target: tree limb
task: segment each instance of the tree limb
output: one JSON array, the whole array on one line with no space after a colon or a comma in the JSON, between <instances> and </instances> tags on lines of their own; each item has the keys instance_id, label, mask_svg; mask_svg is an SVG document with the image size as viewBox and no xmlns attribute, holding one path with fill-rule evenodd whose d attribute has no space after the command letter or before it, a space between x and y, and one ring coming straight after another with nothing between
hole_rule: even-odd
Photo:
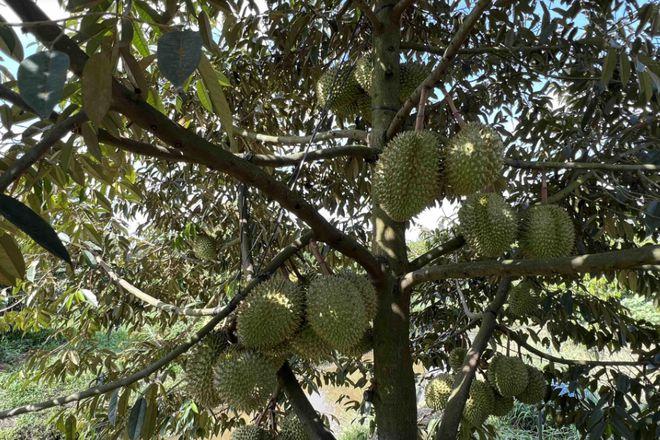
<instances>
[{"instance_id":1,"label":"tree limb","mask_svg":"<svg viewBox=\"0 0 660 440\"><path fill-rule=\"evenodd\" d=\"M68 132L87 120L87 116L82 112L80 112L57 123L45 133L39 142L27 152L9 166L9 167L0 177L0 193L4 192L7 188L35 163L41 159L55 143L59 142L62 137Z\"/></svg>"},{"instance_id":2,"label":"tree limb","mask_svg":"<svg viewBox=\"0 0 660 440\"><path fill-rule=\"evenodd\" d=\"M531 46L517 46L513 47L499 46L487 46L459 49L457 53L460 54L472 54L495 53L529 52L534 52L546 50L554 50L563 49L567 47L566 45L533 45ZM402 41L400 45L401 49L406 49L442 55L446 52L447 47L444 47L409 41Z\"/></svg>"},{"instance_id":3,"label":"tree limb","mask_svg":"<svg viewBox=\"0 0 660 440\"><path fill-rule=\"evenodd\" d=\"M319 142L336 139L346 139L362 141L366 141L367 135L367 131L352 129L338 130L334 130L318 133L314 136L310 135L301 136L285 135L272 135L255 133L238 127L233 127L233 134L249 139L268 143L291 144L305 144L312 141Z\"/></svg>"},{"instance_id":4,"label":"tree limb","mask_svg":"<svg viewBox=\"0 0 660 440\"><path fill-rule=\"evenodd\" d=\"M329 430L325 426L319 415L312 406L304 392L300 386L288 362L285 362L277 374L279 383L291 403L296 414L304 426L306 432L310 439L317 440L334 440L335 438Z\"/></svg>"},{"instance_id":5,"label":"tree limb","mask_svg":"<svg viewBox=\"0 0 660 440\"><path fill-rule=\"evenodd\" d=\"M511 159L505 159L505 163L510 166L515 168L534 169L574 169L597 170L622 171L660 171L660 165L650 164L625 164L603 163L577 162L553 162L531 161L526 161Z\"/></svg>"},{"instance_id":6,"label":"tree limb","mask_svg":"<svg viewBox=\"0 0 660 440\"><path fill-rule=\"evenodd\" d=\"M375 13L370 6L366 4L363 0L351 0L355 5L365 16L368 20L372 26L374 33L379 33L381 30L383 25L382 24Z\"/></svg>"},{"instance_id":7,"label":"tree limb","mask_svg":"<svg viewBox=\"0 0 660 440\"><path fill-rule=\"evenodd\" d=\"M432 266L407 273L401 280L401 288L406 289L422 282L458 278L467 278L510 275L516 277L528 275L573 275L587 273L599 273L625 269L633 269L643 265L655 265L660 263L660 245L648 245L638 248L583 255L547 259L519 260L510 260L496 261L492 260Z\"/></svg>"},{"instance_id":8,"label":"tree limb","mask_svg":"<svg viewBox=\"0 0 660 440\"><path fill-rule=\"evenodd\" d=\"M464 237L459 235L439 245L411 261L408 265L408 270L414 271L423 267L440 257L460 249L466 243Z\"/></svg>"},{"instance_id":9,"label":"tree limb","mask_svg":"<svg viewBox=\"0 0 660 440\"><path fill-rule=\"evenodd\" d=\"M250 230L251 228L249 219L248 202L248 189L245 184L241 184L239 188L238 202L239 218L240 243L241 261L242 272L246 274L247 279L251 279L254 273L254 265L252 257L252 242Z\"/></svg>"},{"instance_id":10,"label":"tree limb","mask_svg":"<svg viewBox=\"0 0 660 440\"><path fill-rule=\"evenodd\" d=\"M310 151L305 155L304 151L285 155L263 154L250 155L246 154L242 156L251 163L261 166L270 166L274 167L295 165L301 161L304 157L306 161L312 161L346 156L361 157L367 160L373 160L380 154L378 149L360 145L348 145Z\"/></svg>"},{"instance_id":11,"label":"tree limb","mask_svg":"<svg viewBox=\"0 0 660 440\"><path fill-rule=\"evenodd\" d=\"M492 0L479 0L468 16L466 16L460 28L452 38L443 55L439 63L429 75L406 100L394 117L387 131L388 138L391 138L400 128L407 118L410 112L419 102L421 91L425 87L431 89L440 81L451 65L460 48L464 43L472 29L485 10L490 6Z\"/></svg>"},{"instance_id":12,"label":"tree limb","mask_svg":"<svg viewBox=\"0 0 660 440\"><path fill-rule=\"evenodd\" d=\"M150 132L160 139L197 163L205 165L214 170L222 172L240 181L258 189L308 225L315 233L318 240L323 241L338 251L362 265L377 284L383 281L383 273L378 262L371 252L351 237L335 227L319 213L318 209L305 200L301 194L290 190L288 186L263 171L257 166L206 140L193 131L177 124L115 80L113 80L113 109L121 113L137 125ZM70 59L70 68L75 74L80 75L87 59L86 54L54 24L50 23L28 27L40 41L49 46L68 54ZM26 22L42 21L49 19L32 0L7 0L7 4Z\"/></svg>"},{"instance_id":13,"label":"tree limb","mask_svg":"<svg viewBox=\"0 0 660 440\"><path fill-rule=\"evenodd\" d=\"M407 8L411 6L414 0L401 0L393 7L392 12L392 21L396 23L398 23L401 17Z\"/></svg>"},{"instance_id":14,"label":"tree limb","mask_svg":"<svg viewBox=\"0 0 660 440\"><path fill-rule=\"evenodd\" d=\"M462 417L463 410L469 394L470 387L474 378L482 354L495 329L497 316L507 297L511 282L511 277L505 277L500 281L495 298L487 307L482 314L481 324L478 332L466 356L462 369L456 373L452 392L444 410L441 423L435 435L435 440L455 440L459 424Z\"/></svg>"}]
</instances>

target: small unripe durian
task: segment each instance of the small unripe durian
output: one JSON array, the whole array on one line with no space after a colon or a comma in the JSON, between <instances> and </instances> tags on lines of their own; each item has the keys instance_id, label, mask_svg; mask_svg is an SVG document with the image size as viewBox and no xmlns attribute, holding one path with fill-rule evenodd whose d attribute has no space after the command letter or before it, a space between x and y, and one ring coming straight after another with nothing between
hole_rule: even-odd
<instances>
[{"instance_id":1,"label":"small unripe durian","mask_svg":"<svg viewBox=\"0 0 660 440\"><path fill-rule=\"evenodd\" d=\"M495 357L489 368L489 380L491 384L497 391L501 395L505 397L516 396L524 391L528 383L528 374L527 369L522 360L516 357L507 356Z\"/></svg>"},{"instance_id":2,"label":"small unripe durian","mask_svg":"<svg viewBox=\"0 0 660 440\"><path fill-rule=\"evenodd\" d=\"M494 391L494 402L492 415L499 417L502 417L509 413L514 407L514 398L511 396L505 397Z\"/></svg>"},{"instance_id":3,"label":"small unripe durian","mask_svg":"<svg viewBox=\"0 0 660 440\"><path fill-rule=\"evenodd\" d=\"M222 352L227 347L226 337L223 333L217 332L212 332L203 339L190 353L184 367L184 380L186 393L192 397L198 404L207 408L215 408L221 401L219 394L214 385L213 372L214 364Z\"/></svg>"},{"instance_id":4,"label":"small unripe durian","mask_svg":"<svg viewBox=\"0 0 660 440\"><path fill-rule=\"evenodd\" d=\"M246 426L242 426L237 428L233 431L231 439L234 440L272 440L273 438L269 432L257 426L253 425L248 425Z\"/></svg>"},{"instance_id":5,"label":"small unripe durian","mask_svg":"<svg viewBox=\"0 0 660 440\"><path fill-rule=\"evenodd\" d=\"M404 102L422 83L428 76L431 72L432 68L423 64L414 62L400 64L400 84L399 97L401 102Z\"/></svg>"},{"instance_id":6,"label":"small unripe durian","mask_svg":"<svg viewBox=\"0 0 660 440\"><path fill-rule=\"evenodd\" d=\"M457 133L449 142L444 163L447 182L453 193L457 195L469 195L482 190L489 185L493 184L501 175L503 164L503 145L500 137L493 129L476 122L470 122Z\"/></svg>"},{"instance_id":7,"label":"small unripe durian","mask_svg":"<svg viewBox=\"0 0 660 440\"><path fill-rule=\"evenodd\" d=\"M332 348L323 340L319 337L309 325L305 325L291 340L291 346L295 354L301 358L315 364L332 359Z\"/></svg>"},{"instance_id":8,"label":"small unripe durian","mask_svg":"<svg viewBox=\"0 0 660 440\"><path fill-rule=\"evenodd\" d=\"M476 193L468 197L458 212L460 224L460 230L467 242L479 256L496 258L509 249L515 238L517 230L517 216L501 195L490 193Z\"/></svg>"},{"instance_id":9,"label":"small unripe durian","mask_svg":"<svg viewBox=\"0 0 660 440\"><path fill-rule=\"evenodd\" d=\"M248 412L263 408L276 388L277 384L276 374L277 370L271 361L261 354L256 352L245 350L231 349L223 353L215 364L214 371L214 383L222 400L238 410Z\"/></svg>"},{"instance_id":10,"label":"small unripe durian","mask_svg":"<svg viewBox=\"0 0 660 440\"><path fill-rule=\"evenodd\" d=\"M425 389L425 401L428 407L436 411L444 409L452 390L454 380L454 376L449 374L441 374L429 381Z\"/></svg>"},{"instance_id":11,"label":"small unripe durian","mask_svg":"<svg viewBox=\"0 0 660 440\"><path fill-rule=\"evenodd\" d=\"M348 270L342 270L338 275L350 281L360 293L362 298L367 318L371 322L374 318L377 311L377 294L373 285L367 276L358 274Z\"/></svg>"},{"instance_id":12,"label":"small unripe durian","mask_svg":"<svg viewBox=\"0 0 660 440\"><path fill-rule=\"evenodd\" d=\"M480 380L473 380L470 389L469 395L465 405L463 415L466 421L473 426L478 426L482 424L493 411L494 401L494 396L492 388L487 383Z\"/></svg>"},{"instance_id":13,"label":"small unripe durian","mask_svg":"<svg viewBox=\"0 0 660 440\"><path fill-rule=\"evenodd\" d=\"M303 295L295 284L283 277L277 276L259 284L249 293L239 308L237 319L237 333L240 342L247 347L261 349L274 347L280 344L293 335L298 328L302 319L302 311Z\"/></svg>"},{"instance_id":14,"label":"small unripe durian","mask_svg":"<svg viewBox=\"0 0 660 440\"><path fill-rule=\"evenodd\" d=\"M306 432L303 424L298 417L294 414L290 412L283 420L281 425L281 429L277 440L310 440L310 438Z\"/></svg>"},{"instance_id":15,"label":"small unripe durian","mask_svg":"<svg viewBox=\"0 0 660 440\"><path fill-rule=\"evenodd\" d=\"M547 384L542 371L530 365L526 365L528 376L528 384L524 391L516 396L519 401L526 404L535 404L543 400L545 396Z\"/></svg>"},{"instance_id":16,"label":"small unripe durian","mask_svg":"<svg viewBox=\"0 0 660 440\"><path fill-rule=\"evenodd\" d=\"M385 211L393 220L401 222L409 220L431 204L440 196L441 188L439 172L440 160L440 141L437 135L430 131L408 131L399 134L388 143L380 157L374 175L373 190L375 197Z\"/></svg>"},{"instance_id":17,"label":"small unripe durian","mask_svg":"<svg viewBox=\"0 0 660 440\"><path fill-rule=\"evenodd\" d=\"M456 372L462 369L466 355L467 355L467 349L461 347L457 347L452 349L448 356L448 362L450 367L452 371Z\"/></svg>"},{"instance_id":18,"label":"small unripe durian","mask_svg":"<svg viewBox=\"0 0 660 440\"><path fill-rule=\"evenodd\" d=\"M531 208L528 212L524 221L521 242L521 249L524 255L529 258L552 258L566 256L570 254L573 248L575 239L575 233L573 224L569 216L564 209L555 205L539 205Z\"/></svg>"},{"instance_id":19,"label":"small unripe durian","mask_svg":"<svg viewBox=\"0 0 660 440\"><path fill-rule=\"evenodd\" d=\"M356 103L357 99L361 92L359 85L351 73L350 68L331 68L321 76L317 83L317 100L321 106L326 106L338 115L345 116L355 114L357 109Z\"/></svg>"},{"instance_id":20,"label":"small unripe durian","mask_svg":"<svg viewBox=\"0 0 660 440\"><path fill-rule=\"evenodd\" d=\"M371 95L372 82L373 74L373 60L374 58L373 53L370 53L358 59L355 69L353 73L354 77L362 89L366 92Z\"/></svg>"},{"instance_id":21,"label":"small unripe durian","mask_svg":"<svg viewBox=\"0 0 660 440\"><path fill-rule=\"evenodd\" d=\"M508 312L509 314L515 317L525 318L533 315L537 312L538 306L538 299L533 292L533 286L528 282L522 282L512 288L509 294L508 305L509 303Z\"/></svg>"},{"instance_id":22,"label":"small unripe durian","mask_svg":"<svg viewBox=\"0 0 660 440\"><path fill-rule=\"evenodd\" d=\"M311 327L318 336L334 349L339 350L347 350L360 342L367 328L368 322L361 293L351 282L337 275L315 277L308 286L307 301L307 318Z\"/></svg>"},{"instance_id":23,"label":"small unripe durian","mask_svg":"<svg viewBox=\"0 0 660 440\"><path fill-rule=\"evenodd\" d=\"M194 255L198 258L204 260L215 260L217 256L217 252L216 245L215 241L210 237L204 234L200 234L194 239L192 247Z\"/></svg>"}]
</instances>

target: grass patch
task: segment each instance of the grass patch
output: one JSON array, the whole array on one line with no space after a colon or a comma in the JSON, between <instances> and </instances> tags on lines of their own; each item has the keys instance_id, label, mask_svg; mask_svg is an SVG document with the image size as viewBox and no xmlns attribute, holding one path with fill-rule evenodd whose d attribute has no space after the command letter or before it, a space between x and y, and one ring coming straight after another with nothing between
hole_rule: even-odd
<instances>
[{"instance_id":1,"label":"grass patch","mask_svg":"<svg viewBox=\"0 0 660 440\"><path fill-rule=\"evenodd\" d=\"M538 426L539 418L539 411L535 406L521 404L520 402L516 402L512 411L504 417L499 418L491 417L490 421L497 434L497 438L503 440L536 440L540 438ZM550 440L579 440L580 436L577 431L573 426L563 427L558 427L551 425L547 419L543 425L543 439Z\"/></svg>"}]
</instances>

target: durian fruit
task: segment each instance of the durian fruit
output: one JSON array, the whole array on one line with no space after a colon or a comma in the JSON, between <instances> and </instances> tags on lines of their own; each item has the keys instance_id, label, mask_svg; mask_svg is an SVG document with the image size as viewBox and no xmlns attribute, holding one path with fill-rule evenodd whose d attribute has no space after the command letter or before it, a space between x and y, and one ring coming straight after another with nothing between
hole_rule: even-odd
<instances>
[{"instance_id":1,"label":"durian fruit","mask_svg":"<svg viewBox=\"0 0 660 440\"><path fill-rule=\"evenodd\" d=\"M280 344L293 335L300 325L302 318L303 296L298 287L287 279L281 276L276 276L257 285L248 295L239 307L237 318L237 332L239 341L246 347L260 349L274 347Z\"/></svg>"},{"instance_id":2,"label":"durian fruit","mask_svg":"<svg viewBox=\"0 0 660 440\"><path fill-rule=\"evenodd\" d=\"M489 127L477 122L469 122L448 143L444 165L447 182L453 193L457 195L469 195L482 190L493 183L501 176L503 164L503 144L498 134Z\"/></svg>"},{"instance_id":3,"label":"durian fruit","mask_svg":"<svg viewBox=\"0 0 660 440\"><path fill-rule=\"evenodd\" d=\"M350 348L341 350L340 353L348 357L357 359L361 359L363 355L367 353L373 349L373 333L371 329L367 329L367 330L362 338L357 344Z\"/></svg>"},{"instance_id":4,"label":"durian fruit","mask_svg":"<svg viewBox=\"0 0 660 440\"><path fill-rule=\"evenodd\" d=\"M553 258L569 255L573 249L575 238L574 226L569 216L564 209L556 205L536 205L529 209L524 220L521 241L521 249L524 255L529 258Z\"/></svg>"},{"instance_id":5,"label":"durian fruit","mask_svg":"<svg viewBox=\"0 0 660 440\"><path fill-rule=\"evenodd\" d=\"M468 440L472 439L472 429L473 429L467 422L463 421L462 421L459 427L459 428L456 439L459 440Z\"/></svg>"},{"instance_id":6,"label":"durian fruit","mask_svg":"<svg viewBox=\"0 0 660 440\"><path fill-rule=\"evenodd\" d=\"M467 349L462 347L456 347L449 352L448 358L448 362L450 367L452 371L456 372L462 369L463 364L467 353Z\"/></svg>"},{"instance_id":7,"label":"durian fruit","mask_svg":"<svg viewBox=\"0 0 660 440\"><path fill-rule=\"evenodd\" d=\"M356 103L361 91L358 83L352 75L350 68L331 68L321 76L316 85L317 97L318 103L322 106L326 106L334 112L339 115L345 116L355 114L357 109Z\"/></svg>"},{"instance_id":8,"label":"durian fruit","mask_svg":"<svg viewBox=\"0 0 660 440\"><path fill-rule=\"evenodd\" d=\"M372 52L358 59L356 66L353 73L355 79L363 90L369 94L371 94L372 85L373 79L373 63L374 57Z\"/></svg>"},{"instance_id":9,"label":"durian fruit","mask_svg":"<svg viewBox=\"0 0 660 440\"><path fill-rule=\"evenodd\" d=\"M332 348L338 350L347 350L359 343L367 328L368 322L361 293L351 282L338 275L328 275L315 278L308 287L307 298L307 319L314 332Z\"/></svg>"},{"instance_id":10,"label":"durian fruit","mask_svg":"<svg viewBox=\"0 0 660 440\"><path fill-rule=\"evenodd\" d=\"M292 354L293 350L289 340L282 343L274 347L265 348L260 350L260 353L264 355L271 363L278 370L283 364Z\"/></svg>"},{"instance_id":11,"label":"durian fruit","mask_svg":"<svg viewBox=\"0 0 660 440\"><path fill-rule=\"evenodd\" d=\"M425 389L425 401L427 406L435 411L438 411L444 409L452 390L454 380L454 376L449 374L440 374L429 381Z\"/></svg>"},{"instance_id":12,"label":"durian fruit","mask_svg":"<svg viewBox=\"0 0 660 440\"><path fill-rule=\"evenodd\" d=\"M193 241L192 248L194 255L198 258L204 260L215 260L217 257L217 250L215 241L209 236L204 234L200 234L195 237Z\"/></svg>"},{"instance_id":13,"label":"durian fruit","mask_svg":"<svg viewBox=\"0 0 660 440\"><path fill-rule=\"evenodd\" d=\"M491 363L488 370L488 379L499 394L505 397L516 396L523 392L527 386L528 382L528 374L526 366L520 358L508 356L496 356Z\"/></svg>"},{"instance_id":14,"label":"durian fruit","mask_svg":"<svg viewBox=\"0 0 660 440\"><path fill-rule=\"evenodd\" d=\"M514 398L511 396L505 397L494 391L494 402L492 415L499 417L502 417L509 413L513 408L514 404Z\"/></svg>"},{"instance_id":15,"label":"durian fruit","mask_svg":"<svg viewBox=\"0 0 660 440\"><path fill-rule=\"evenodd\" d=\"M544 399L546 392L546 381L542 371L530 365L526 365L528 376L528 384L524 391L516 396L519 401L526 404L536 404Z\"/></svg>"},{"instance_id":16,"label":"durian fruit","mask_svg":"<svg viewBox=\"0 0 660 440\"><path fill-rule=\"evenodd\" d=\"M247 425L236 428L232 433L231 440L272 440L273 438L269 432L257 426L253 425Z\"/></svg>"},{"instance_id":17,"label":"durian fruit","mask_svg":"<svg viewBox=\"0 0 660 440\"><path fill-rule=\"evenodd\" d=\"M437 135L430 131L407 131L399 134L388 143L380 157L375 171L373 193L384 210L393 220L401 222L408 220L430 205L440 196L441 188L439 172L440 160L440 141Z\"/></svg>"},{"instance_id":18,"label":"durian fruit","mask_svg":"<svg viewBox=\"0 0 660 440\"><path fill-rule=\"evenodd\" d=\"M230 349L223 353L214 366L214 384L222 400L238 410L249 412L263 407L268 401L277 386L276 369L271 362L262 354L248 350Z\"/></svg>"},{"instance_id":19,"label":"durian fruit","mask_svg":"<svg viewBox=\"0 0 660 440\"><path fill-rule=\"evenodd\" d=\"M185 385L185 392L195 400L198 404L207 408L213 408L217 406L221 403L220 395L214 386L214 379L213 368L216 361L222 352L227 346L227 340L225 334L220 332L212 332L203 339L190 353L185 364L183 374L183 378Z\"/></svg>"},{"instance_id":20,"label":"durian fruit","mask_svg":"<svg viewBox=\"0 0 660 440\"><path fill-rule=\"evenodd\" d=\"M361 116L363 120L370 124L372 123L372 104L370 96L363 92L358 95L356 102L357 113L356 116Z\"/></svg>"},{"instance_id":21,"label":"durian fruit","mask_svg":"<svg viewBox=\"0 0 660 440\"><path fill-rule=\"evenodd\" d=\"M459 228L466 241L479 256L495 258L499 256L509 249L515 238L517 230L517 217L513 210L500 195L493 193L477 193L468 196L458 212L458 216L460 224Z\"/></svg>"},{"instance_id":22,"label":"durian fruit","mask_svg":"<svg viewBox=\"0 0 660 440\"><path fill-rule=\"evenodd\" d=\"M431 72L430 66L414 62L400 64L400 84L399 95L400 101L404 102L417 88L427 77Z\"/></svg>"},{"instance_id":23,"label":"durian fruit","mask_svg":"<svg viewBox=\"0 0 660 440\"><path fill-rule=\"evenodd\" d=\"M318 336L308 324L302 328L300 332L294 336L290 343L294 353L301 358L309 361L315 364L332 359L332 350L325 341Z\"/></svg>"},{"instance_id":24,"label":"durian fruit","mask_svg":"<svg viewBox=\"0 0 660 440\"><path fill-rule=\"evenodd\" d=\"M523 318L533 316L536 312L538 308L538 298L534 295L533 286L528 282L522 282L512 287L508 299L508 313L513 316Z\"/></svg>"},{"instance_id":25,"label":"durian fruit","mask_svg":"<svg viewBox=\"0 0 660 440\"><path fill-rule=\"evenodd\" d=\"M342 270L337 274L351 282L360 293L363 303L368 321L372 321L375 317L377 310L377 293L372 283L366 275L357 274L349 270Z\"/></svg>"},{"instance_id":26,"label":"durian fruit","mask_svg":"<svg viewBox=\"0 0 660 440\"><path fill-rule=\"evenodd\" d=\"M482 424L493 411L494 403L494 394L492 389L486 382L474 379L470 388L469 395L464 408L463 416L468 423L473 426L478 426Z\"/></svg>"},{"instance_id":27,"label":"durian fruit","mask_svg":"<svg viewBox=\"0 0 660 440\"><path fill-rule=\"evenodd\" d=\"M306 432L303 424L300 420L294 413L289 413L283 420L281 425L281 429L277 440L311 440L311 439Z\"/></svg>"}]
</instances>

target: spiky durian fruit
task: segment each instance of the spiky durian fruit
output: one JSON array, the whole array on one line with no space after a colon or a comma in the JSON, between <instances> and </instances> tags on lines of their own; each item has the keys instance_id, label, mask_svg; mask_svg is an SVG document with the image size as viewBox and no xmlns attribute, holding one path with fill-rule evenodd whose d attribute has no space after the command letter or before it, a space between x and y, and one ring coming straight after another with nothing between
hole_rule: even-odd
<instances>
[{"instance_id":1,"label":"spiky durian fruit","mask_svg":"<svg viewBox=\"0 0 660 440\"><path fill-rule=\"evenodd\" d=\"M462 421L459 428L457 436L457 440L471 440L472 438L472 429L473 429L467 422L463 421Z\"/></svg>"},{"instance_id":2,"label":"spiky durian fruit","mask_svg":"<svg viewBox=\"0 0 660 440\"><path fill-rule=\"evenodd\" d=\"M280 433L277 440L310 440L310 438L306 432L303 424L298 417L294 413L290 413L282 421Z\"/></svg>"},{"instance_id":3,"label":"spiky durian fruit","mask_svg":"<svg viewBox=\"0 0 660 440\"><path fill-rule=\"evenodd\" d=\"M508 305L509 303L508 312L515 317L523 317L533 316L536 312L538 308L538 298L534 294L532 285L528 282L522 282L512 288L509 294Z\"/></svg>"},{"instance_id":4,"label":"spiky durian fruit","mask_svg":"<svg viewBox=\"0 0 660 440\"><path fill-rule=\"evenodd\" d=\"M190 353L184 367L184 374L185 392L189 395L199 404L208 408L214 408L221 402L220 397L218 392L214 386L213 371L213 367L216 361L222 352L227 346L227 339L225 334L221 332L212 332L203 339Z\"/></svg>"},{"instance_id":5,"label":"spiky durian fruit","mask_svg":"<svg viewBox=\"0 0 660 440\"><path fill-rule=\"evenodd\" d=\"M357 116L361 116L363 120L370 124L372 123L372 104L370 96L363 92L358 95L356 102L357 112Z\"/></svg>"},{"instance_id":6,"label":"spiky durian fruit","mask_svg":"<svg viewBox=\"0 0 660 440\"><path fill-rule=\"evenodd\" d=\"M537 258L551 258L569 255L573 249L575 238L574 226L569 216L564 209L556 205L536 205L527 212L523 225L521 237L521 250L526 257Z\"/></svg>"},{"instance_id":7,"label":"spiky durian fruit","mask_svg":"<svg viewBox=\"0 0 660 440\"><path fill-rule=\"evenodd\" d=\"M514 398L511 396L505 397L494 391L494 402L492 415L499 417L505 416L507 414L513 409L514 403Z\"/></svg>"},{"instance_id":8,"label":"spiky durian fruit","mask_svg":"<svg viewBox=\"0 0 660 440\"><path fill-rule=\"evenodd\" d=\"M452 390L454 380L454 376L449 374L441 374L430 380L425 389L425 400L428 407L436 411L444 409Z\"/></svg>"},{"instance_id":9,"label":"spiky durian fruit","mask_svg":"<svg viewBox=\"0 0 660 440\"><path fill-rule=\"evenodd\" d=\"M340 350L340 353L348 357L357 359L361 359L363 355L367 353L373 349L373 330L368 328L361 340L355 345L347 349Z\"/></svg>"},{"instance_id":10,"label":"spiky durian fruit","mask_svg":"<svg viewBox=\"0 0 660 440\"><path fill-rule=\"evenodd\" d=\"M469 195L482 190L487 186L493 184L501 174L503 165L503 144L498 134L489 127L477 122L470 122L457 133L449 142L446 152L445 163L445 175L452 192L457 195Z\"/></svg>"},{"instance_id":11,"label":"spiky durian fruit","mask_svg":"<svg viewBox=\"0 0 660 440\"><path fill-rule=\"evenodd\" d=\"M372 283L366 275L357 274L349 270L342 270L337 274L351 282L360 293L364 305L366 316L369 321L373 320L377 311L377 293Z\"/></svg>"},{"instance_id":12,"label":"spiky durian fruit","mask_svg":"<svg viewBox=\"0 0 660 440\"><path fill-rule=\"evenodd\" d=\"M480 426L493 411L494 401L494 396L492 388L485 382L480 380L473 380L470 389L468 398L465 405L463 415L466 421L473 426Z\"/></svg>"},{"instance_id":13,"label":"spiky durian fruit","mask_svg":"<svg viewBox=\"0 0 660 440\"><path fill-rule=\"evenodd\" d=\"M317 100L321 106L326 106L339 115L345 116L355 114L357 108L356 105L357 99L361 92L359 85L352 74L350 68L331 68L321 76L316 85L317 95Z\"/></svg>"},{"instance_id":14,"label":"spiky durian fruit","mask_svg":"<svg viewBox=\"0 0 660 440\"><path fill-rule=\"evenodd\" d=\"M414 62L400 64L400 84L399 97L402 102L406 100L426 78L430 74L431 70L430 66L427 66L423 64Z\"/></svg>"},{"instance_id":15,"label":"spiky durian fruit","mask_svg":"<svg viewBox=\"0 0 660 440\"><path fill-rule=\"evenodd\" d=\"M204 234L200 234L194 238L193 242L192 247L193 252L196 257L203 260L215 260L217 256L217 250L215 241L209 236Z\"/></svg>"},{"instance_id":16,"label":"spiky durian fruit","mask_svg":"<svg viewBox=\"0 0 660 440\"><path fill-rule=\"evenodd\" d=\"M478 255L485 257L497 257L509 249L515 238L517 230L517 216L501 195L493 193L475 193L467 198L459 210L458 215L460 226L460 231L468 243Z\"/></svg>"},{"instance_id":17,"label":"spiky durian fruit","mask_svg":"<svg viewBox=\"0 0 660 440\"><path fill-rule=\"evenodd\" d=\"M435 201L440 195L441 188L439 172L440 160L440 141L437 135L430 131L408 131L399 134L388 143L380 157L375 171L373 193L382 207L393 220L401 222L408 220Z\"/></svg>"},{"instance_id":18,"label":"spiky durian fruit","mask_svg":"<svg viewBox=\"0 0 660 440\"><path fill-rule=\"evenodd\" d=\"M249 293L239 308L237 319L237 333L240 342L247 347L261 349L277 346L293 335L298 328L302 319L303 295L295 284L280 275L259 284Z\"/></svg>"},{"instance_id":19,"label":"spiky durian fruit","mask_svg":"<svg viewBox=\"0 0 660 440\"><path fill-rule=\"evenodd\" d=\"M368 322L361 293L349 280L337 275L329 275L315 278L308 287L307 298L307 318L311 327L318 336L334 349L339 350L347 350L359 343L365 332Z\"/></svg>"},{"instance_id":20,"label":"spiky durian fruit","mask_svg":"<svg viewBox=\"0 0 660 440\"><path fill-rule=\"evenodd\" d=\"M355 69L353 73L354 77L362 89L367 93L371 94L372 85L373 77L373 62L374 58L373 53L370 53L358 59Z\"/></svg>"},{"instance_id":21,"label":"spiky durian fruit","mask_svg":"<svg viewBox=\"0 0 660 440\"><path fill-rule=\"evenodd\" d=\"M253 425L245 425L237 428L233 431L231 439L234 440L272 440L273 438L269 432L257 426Z\"/></svg>"},{"instance_id":22,"label":"spiky durian fruit","mask_svg":"<svg viewBox=\"0 0 660 440\"><path fill-rule=\"evenodd\" d=\"M452 371L456 372L462 368L465 358L467 354L467 349L461 347L457 347L452 349L448 356L448 362L450 367Z\"/></svg>"},{"instance_id":23,"label":"spiky durian fruit","mask_svg":"<svg viewBox=\"0 0 660 440\"><path fill-rule=\"evenodd\" d=\"M293 338L290 343L294 353L300 357L313 363L318 363L332 359L332 348L323 340L319 337L309 325L305 325Z\"/></svg>"},{"instance_id":24,"label":"spiky durian fruit","mask_svg":"<svg viewBox=\"0 0 660 440\"><path fill-rule=\"evenodd\" d=\"M260 351L271 363L278 370L282 365L293 353L293 348L288 340L276 346L262 349Z\"/></svg>"},{"instance_id":25,"label":"spiky durian fruit","mask_svg":"<svg viewBox=\"0 0 660 440\"><path fill-rule=\"evenodd\" d=\"M276 375L277 371L272 362L262 354L248 350L230 349L222 354L214 366L214 383L222 400L238 410L249 412L261 408L265 405L275 389L277 384Z\"/></svg>"},{"instance_id":26,"label":"spiky durian fruit","mask_svg":"<svg viewBox=\"0 0 660 440\"><path fill-rule=\"evenodd\" d=\"M546 393L546 381L542 371L530 365L526 365L528 376L528 381L527 386L524 391L515 396L521 402L527 404L534 404L543 400Z\"/></svg>"},{"instance_id":27,"label":"spiky durian fruit","mask_svg":"<svg viewBox=\"0 0 660 440\"><path fill-rule=\"evenodd\" d=\"M489 368L489 380L500 395L507 397L512 396L516 396L524 391L528 383L528 373L525 365L522 360L516 357L506 356L502 356L493 359Z\"/></svg>"}]
</instances>

